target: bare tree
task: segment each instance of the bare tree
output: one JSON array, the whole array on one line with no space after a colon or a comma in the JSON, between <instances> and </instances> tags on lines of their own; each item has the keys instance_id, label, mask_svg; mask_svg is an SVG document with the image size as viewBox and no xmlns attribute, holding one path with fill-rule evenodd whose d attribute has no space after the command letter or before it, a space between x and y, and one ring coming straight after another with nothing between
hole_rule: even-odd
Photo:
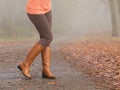
<instances>
[{"instance_id":1,"label":"bare tree","mask_svg":"<svg viewBox=\"0 0 120 90\"><path fill-rule=\"evenodd\" d=\"M120 26L119 28L120 24L120 15L119 10L120 6L119 5L120 1L118 0L109 0L110 4L111 15L112 21L112 36L116 36L115 37L119 36L119 32Z\"/></svg>"},{"instance_id":2,"label":"bare tree","mask_svg":"<svg viewBox=\"0 0 120 90\"><path fill-rule=\"evenodd\" d=\"M120 0L117 0L118 5L119 9L119 14L120 12Z\"/></svg>"}]
</instances>

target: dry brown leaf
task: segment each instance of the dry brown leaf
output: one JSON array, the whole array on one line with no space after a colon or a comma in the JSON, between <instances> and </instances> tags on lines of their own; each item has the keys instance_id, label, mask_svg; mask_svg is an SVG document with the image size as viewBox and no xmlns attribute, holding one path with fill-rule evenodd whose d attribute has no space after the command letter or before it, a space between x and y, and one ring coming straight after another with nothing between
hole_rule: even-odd
<instances>
[{"instance_id":1,"label":"dry brown leaf","mask_svg":"<svg viewBox=\"0 0 120 90\"><path fill-rule=\"evenodd\" d=\"M48 82L49 85L54 85L58 83L55 82Z\"/></svg>"},{"instance_id":2,"label":"dry brown leaf","mask_svg":"<svg viewBox=\"0 0 120 90\"><path fill-rule=\"evenodd\" d=\"M115 90L120 90L120 40L99 40L95 39L97 40L91 40L75 41L70 44L63 47L65 49L61 49L63 57L64 56L68 56L70 57L66 60L69 60L69 62L74 64L75 67L80 68L80 72L82 70L86 75L96 77L99 84L100 82L102 86L103 85L104 85L114 89Z\"/></svg>"}]
</instances>

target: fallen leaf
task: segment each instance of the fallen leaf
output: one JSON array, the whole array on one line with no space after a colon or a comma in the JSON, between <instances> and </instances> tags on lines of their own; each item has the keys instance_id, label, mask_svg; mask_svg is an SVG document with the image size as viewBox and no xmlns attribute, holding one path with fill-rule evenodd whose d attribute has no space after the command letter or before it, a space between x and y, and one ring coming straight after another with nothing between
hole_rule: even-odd
<instances>
[{"instance_id":1,"label":"fallen leaf","mask_svg":"<svg viewBox=\"0 0 120 90\"><path fill-rule=\"evenodd\" d=\"M38 86L38 88L42 88L42 86Z\"/></svg>"},{"instance_id":2,"label":"fallen leaf","mask_svg":"<svg viewBox=\"0 0 120 90\"><path fill-rule=\"evenodd\" d=\"M57 83L55 82L48 82L49 85L55 85Z\"/></svg>"}]
</instances>

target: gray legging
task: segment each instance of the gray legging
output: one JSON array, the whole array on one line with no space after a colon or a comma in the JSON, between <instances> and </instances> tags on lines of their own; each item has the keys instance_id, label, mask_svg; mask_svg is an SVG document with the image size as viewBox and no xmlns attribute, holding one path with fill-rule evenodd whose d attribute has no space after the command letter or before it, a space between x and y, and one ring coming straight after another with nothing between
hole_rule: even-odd
<instances>
[{"instance_id":1,"label":"gray legging","mask_svg":"<svg viewBox=\"0 0 120 90\"><path fill-rule=\"evenodd\" d=\"M50 44L53 39L53 36L51 30L52 22L52 18L51 11L47 12L49 13L43 14L28 14L27 12L27 14L29 18L32 22L36 28L39 33L40 37L40 43L41 45L46 47L47 46Z\"/></svg>"}]
</instances>

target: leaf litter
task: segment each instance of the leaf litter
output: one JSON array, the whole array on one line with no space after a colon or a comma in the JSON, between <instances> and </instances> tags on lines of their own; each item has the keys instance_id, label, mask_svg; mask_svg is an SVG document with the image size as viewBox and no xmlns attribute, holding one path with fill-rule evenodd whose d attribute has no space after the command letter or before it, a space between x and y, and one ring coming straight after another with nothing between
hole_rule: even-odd
<instances>
[{"instance_id":1,"label":"leaf litter","mask_svg":"<svg viewBox=\"0 0 120 90\"><path fill-rule=\"evenodd\" d=\"M63 54L64 58L74 65L76 67L86 75L84 76L88 76L96 78L95 79L94 81L102 86L106 86L110 88L111 89L116 90L120 90L120 40L118 39L96 39L94 40L82 40L74 41L68 44L64 45L60 49L61 54Z\"/></svg>"}]
</instances>

